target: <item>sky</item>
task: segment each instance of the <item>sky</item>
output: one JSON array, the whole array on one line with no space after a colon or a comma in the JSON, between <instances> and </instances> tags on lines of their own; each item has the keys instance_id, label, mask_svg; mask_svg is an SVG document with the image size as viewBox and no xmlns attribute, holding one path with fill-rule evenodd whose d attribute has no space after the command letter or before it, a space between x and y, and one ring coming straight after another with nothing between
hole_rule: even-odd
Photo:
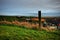
<instances>
[{"instance_id":1,"label":"sky","mask_svg":"<svg viewBox=\"0 0 60 40\"><path fill-rule=\"evenodd\" d=\"M28 14L33 16L34 13L38 13L39 10L41 10L42 13L51 13L52 14L52 13L55 13L55 16L57 14L58 17L58 13L60 15L59 13L60 13L60 0L0 0L0 15L28 15ZM30 14L30 13L33 13L33 14ZM50 14L48 14L49 16ZM26 14L27 13L27 14ZM53 15L52 16L53 16Z\"/></svg>"}]
</instances>

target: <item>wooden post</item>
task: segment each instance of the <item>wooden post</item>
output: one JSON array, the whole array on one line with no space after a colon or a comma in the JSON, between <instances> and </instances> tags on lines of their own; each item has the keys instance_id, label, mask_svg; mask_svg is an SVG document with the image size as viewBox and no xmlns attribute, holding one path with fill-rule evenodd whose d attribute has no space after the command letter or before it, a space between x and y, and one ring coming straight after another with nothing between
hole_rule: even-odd
<instances>
[{"instance_id":1,"label":"wooden post","mask_svg":"<svg viewBox=\"0 0 60 40\"><path fill-rule=\"evenodd\" d=\"M38 11L38 15L39 23L39 29L41 29L41 11Z\"/></svg>"}]
</instances>

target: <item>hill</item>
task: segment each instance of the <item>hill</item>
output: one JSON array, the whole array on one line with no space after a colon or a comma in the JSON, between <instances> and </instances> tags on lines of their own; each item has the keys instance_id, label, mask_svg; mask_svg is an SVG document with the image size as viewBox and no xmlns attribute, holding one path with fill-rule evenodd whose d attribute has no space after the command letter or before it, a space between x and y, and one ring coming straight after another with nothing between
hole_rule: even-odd
<instances>
[{"instance_id":1,"label":"hill","mask_svg":"<svg viewBox=\"0 0 60 40\"><path fill-rule=\"evenodd\" d=\"M43 30L41 31L37 30L29 29L22 27L21 27L14 25L2 25L4 24L0 25L0 40L59 40L60 38L59 34L60 36L60 31L48 32Z\"/></svg>"}]
</instances>

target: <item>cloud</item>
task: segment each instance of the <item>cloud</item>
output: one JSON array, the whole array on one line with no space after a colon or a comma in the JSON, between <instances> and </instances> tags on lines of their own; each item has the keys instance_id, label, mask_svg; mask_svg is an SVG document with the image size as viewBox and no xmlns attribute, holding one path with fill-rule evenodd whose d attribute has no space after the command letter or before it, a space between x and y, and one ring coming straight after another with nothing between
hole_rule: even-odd
<instances>
[{"instance_id":1,"label":"cloud","mask_svg":"<svg viewBox=\"0 0 60 40\"><path fill-rule=\"evenodd\" d=\"M58 12L59 10L60 12L60 0L1 0L0 6L1 5L0 9L2 9L2 11L11 11L9 12L14 11L20 11L21 13L21 10L24 11L24 12L30 10L28 11L33 11L33 10L37 11L38 10L42 10L44 12L46 10L50 10L54 11L54 10Z\"/></svg>"}]
</instances>

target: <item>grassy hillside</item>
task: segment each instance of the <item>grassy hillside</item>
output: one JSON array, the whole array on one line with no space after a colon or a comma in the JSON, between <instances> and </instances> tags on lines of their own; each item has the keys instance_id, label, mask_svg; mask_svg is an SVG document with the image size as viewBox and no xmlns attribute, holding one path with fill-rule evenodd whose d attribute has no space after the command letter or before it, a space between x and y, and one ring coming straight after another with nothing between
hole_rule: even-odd
<instances>
[{"instance_id":1,"label":"grassy hillside","mask_svg":"<svg viewBox=\"0 0 60 40\"><path fill-rule=\"evenodd\" d=\"M0 40L59 40L60 38L59 34L60 36L60 31L50 32L45 31L43 30L41 31L37 30L29 29L22 27L21 27L14 25L0 25Z\"/></svg>"}]
</instances>

